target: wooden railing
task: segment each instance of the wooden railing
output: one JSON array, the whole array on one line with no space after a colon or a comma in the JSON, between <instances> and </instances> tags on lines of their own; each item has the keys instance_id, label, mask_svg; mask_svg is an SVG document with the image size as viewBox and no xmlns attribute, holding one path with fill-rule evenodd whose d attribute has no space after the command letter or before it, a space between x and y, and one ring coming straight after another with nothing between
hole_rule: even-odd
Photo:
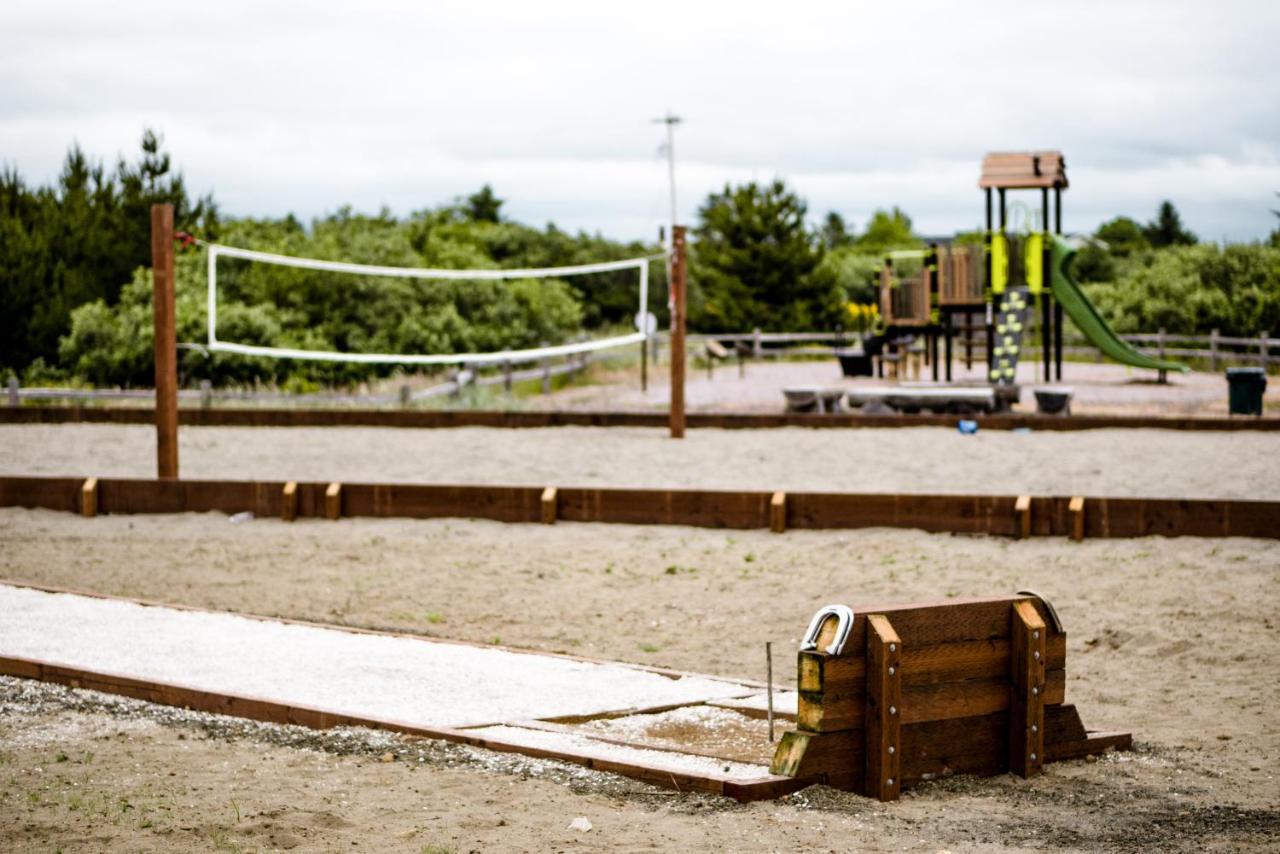
<instances>
[{"instance_id":1,"label":"wooden railing","mask_svg":"<svg viewBox=\"0 0 1280 854\"><path fill-rule=\"evenodd\" d=\"M1189 359L1207 363L1210 371L1216 371L1225 366L1256 366L1267 370L1280 365L1280 338L1273 338L1266 331L1254 337L1239 337L1221 336L1215 329L1209 336L1170 334L1161 329L1154 333L1121 334L1116 337L1133 345L1142 354L1157 358ZM1065 337L1064 353L1075 355L1096 355L1098 362L1103 360L1102 353L1078 332L1070 330Z\"/></svg>"}]
</instances>

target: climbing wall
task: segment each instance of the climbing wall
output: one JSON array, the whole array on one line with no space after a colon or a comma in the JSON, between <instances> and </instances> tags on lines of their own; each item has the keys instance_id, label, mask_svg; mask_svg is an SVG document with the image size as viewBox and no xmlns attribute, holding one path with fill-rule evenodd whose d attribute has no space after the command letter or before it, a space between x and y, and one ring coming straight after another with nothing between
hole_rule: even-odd
<instances>
[{"instance_id":1,"label":"climbing wall","mask_svg":"<svg viewBox=\"0 0 1280 854\"><path fill-rule=\"evenodd\" d=\"M1002 295L996 312L994 327L993 358L989 378L994 385L1012 385L1015 381L1017 363L1021 349L1023 333L1028 319L1029 298L1027 288L1008 288Z\"/></svg>"}]
</instances>

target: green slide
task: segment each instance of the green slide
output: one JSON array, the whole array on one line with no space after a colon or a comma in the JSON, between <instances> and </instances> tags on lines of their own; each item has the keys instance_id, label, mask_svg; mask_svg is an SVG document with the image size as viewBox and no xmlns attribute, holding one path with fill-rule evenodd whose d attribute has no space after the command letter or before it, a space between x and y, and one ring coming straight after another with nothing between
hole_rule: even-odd
<instances>
[{"instance_id":1,"label":"green slide","mask_svg":"<svg viewBox=\"0 0 1280 854\"><path fill-rule=\"evenodd\" d=\"M1163 371L1188 372L1187 366L1177 363L1155 359L1142 354L1117 336L1068 273L1068 266L1076 250L1062 239L1054 238L1052 252L1052 284L1054 296L1084 335L1108 357L1118 362L1140 368Z\"/></svg>"}]
</instances>

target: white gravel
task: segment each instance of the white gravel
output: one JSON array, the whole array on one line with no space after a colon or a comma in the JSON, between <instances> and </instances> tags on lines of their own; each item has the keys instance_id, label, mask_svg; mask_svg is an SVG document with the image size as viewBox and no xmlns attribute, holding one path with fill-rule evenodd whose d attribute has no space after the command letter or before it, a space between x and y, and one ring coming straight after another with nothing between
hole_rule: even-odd
<instances>
[{"instance_id":1,"label":"white gravel","mask_svg":"<svg viewBox=\"0 0 1280 854\"><path fill-rule=\"evenodd\" d=\"M34 659L88 670L233 695L254 697L363 717L434 727L452 727L604 712L749 695L754 689L727 681L698 677L671 678L624 665L602 664L412 638L372 635L248 618L230 614L187 611L0 585L0 655Z\"/></svg>"}]
</instances>

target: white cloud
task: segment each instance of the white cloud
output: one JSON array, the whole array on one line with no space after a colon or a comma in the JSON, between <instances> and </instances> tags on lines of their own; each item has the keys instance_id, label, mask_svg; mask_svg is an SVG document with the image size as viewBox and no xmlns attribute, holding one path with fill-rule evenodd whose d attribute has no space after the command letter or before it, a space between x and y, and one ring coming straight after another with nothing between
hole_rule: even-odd
<instances>
[{"instance_id":1,"label":"white cloud","mask_svg":"<svg viewBox=\"0 0 1280 854\"><path fill-rule=\"evenodd\" d=\"M625 237L651 237L666 215L666 172L656 153L662 130L648 121L670 108L688 118L677 135L681 218L692 219L702 198L728 181L784 176L807 196L815 215L832 208L861 223L877 207L899 204L929 233L975 226L983 213L975 176L984 150L1050 146L1066 151L1072 186L1065 199L1067 227L1084 228L1118 212L1148 218L1161 198L1173 198L1190 226L1208 237L1252 238L1266 233L1280 180L1280 67L1273 59L1280 5L1239 2L1090 2L1068 4L987 3L637 4L326 4L234 3L188 8L169 4L18 3L0 31L0 157L35 182L52 179L72 139L99 156L133 155L143 126L159 127L193 191L213 191L227 212L317 215L343 204L408 212L493 183L514 217Z\"/></svg>"}]
</instances>

